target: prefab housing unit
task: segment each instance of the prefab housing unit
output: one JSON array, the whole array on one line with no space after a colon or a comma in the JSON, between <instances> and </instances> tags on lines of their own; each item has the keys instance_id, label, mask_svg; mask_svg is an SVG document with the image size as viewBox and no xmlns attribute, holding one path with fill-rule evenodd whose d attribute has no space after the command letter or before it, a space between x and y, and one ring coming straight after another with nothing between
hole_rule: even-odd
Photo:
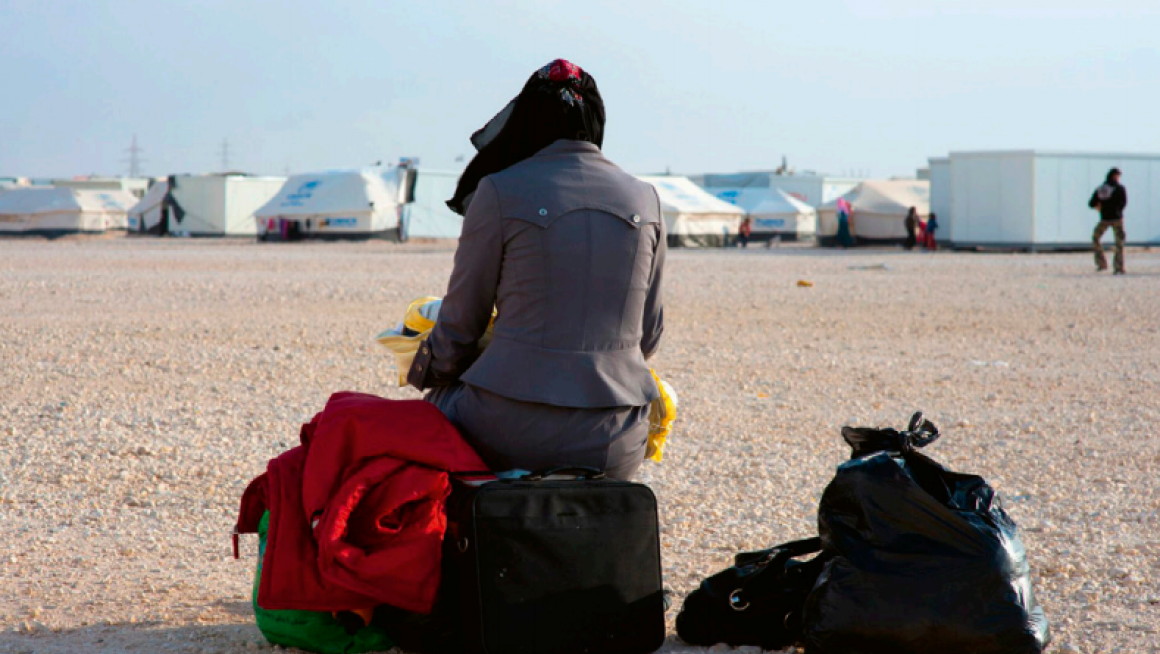
<instances>
[{"instance_id":1,"label":"prefab housing unit","mask_svg":"<svg viewBox=\"0 0 1160 654\"><path fill-rule=\"evenodd\" d=\"M175 235L202 236L253 236L258 233L254 213L277 194L286 181L285 177L256 177L237 175L182 175L169 177L168 200L162 211L162 219L168 221L164 232Z\"/></svg>"},{"instance_id":2,"label":"prefab housing unit","mask_svg":"<svg viewBox=\"0 0 1160 654\"><path fill-rule=\"evenodd\" d=\"M955 247L991 247L1035 250L1085 248L1090 246L1092 230L1099 218L1098 213L1088 207L1088 202L1095 188L1105 181L1107 172L1113 167L1121 169L1129 198L1124 221L1128 244L1160 245L1160 155L1028 151L952 152L950 156L950 189L951 207L949 239Z\"/></svg>"},{"instance_id":3,"label":"prefab housing unit","mask_svg":"<svg viewBox=\"0 0 1160 654\"><path fill-rule=\"evenodd\" d=\"M402 238L426 238L455 239L459 237L462 229L463 217L455 213L446 205L446 201L454 195L461 172L416 168L398 168L387 173L387 177L397 177L399 186L403 188L402 198L404 202L400 207L400 231Z\"/></svg>"}]
</instances>

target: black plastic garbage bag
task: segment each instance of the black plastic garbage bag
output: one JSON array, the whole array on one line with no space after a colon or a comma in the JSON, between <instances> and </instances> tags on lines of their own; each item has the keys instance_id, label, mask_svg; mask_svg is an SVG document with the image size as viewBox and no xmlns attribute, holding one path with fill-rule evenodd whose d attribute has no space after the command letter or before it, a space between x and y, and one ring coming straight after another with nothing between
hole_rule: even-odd
<instances>
[{"instance_id":1,"label":"black plastic garbage bag","mask_svg":"<svg viewBox=\"0 0 1160 654\"><path fill-rule=\"evenodd\" d=\"M952 472L914 450L938 439L938 430L916 413L908 431L844 428L842 434L853 449L853 458L840 466L819 505L819 530L825 550L832 554L805 606L803 618L806 654L1040 654L1050 640L1047 620L1032 591L1026 553L1015 524L1003 510L998 494L980 477Z\"/></svg>"}]
</instances>

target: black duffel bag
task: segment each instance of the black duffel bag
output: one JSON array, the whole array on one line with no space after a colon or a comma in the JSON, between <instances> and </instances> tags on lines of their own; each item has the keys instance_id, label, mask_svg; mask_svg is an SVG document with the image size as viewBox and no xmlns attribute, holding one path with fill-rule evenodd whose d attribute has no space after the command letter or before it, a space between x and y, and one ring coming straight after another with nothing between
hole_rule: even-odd
<instances>
[{"instance_id":1,"label":"black duffel bag","mask_svg":"<svg viewBox=\"0 0 1160 654\"><path fill-rule=\"evenodd\" d=\"M827 557L823 554L808 561L800 561L795 558L815 553L821 549L821 541L817 537L783 544L767 550L737 554L735 558L735 565L707 579L687 597L676 622L678 634L688 644L707 646L723 643L733 646L756 645L765 650L779 650L800 641L802 627L801 614L804 601L812 589Z\"/></svg>"},{"instance_id":2,"label":"black duffel bag","mask_svg":"<svg viewBox=\"0 0 1160 654\"><path fill-rule=\"evenodd\" d=\"M821 498L818 520L823 546L831 555L805 605L803 638L808 654L1041 654L1049 641L1048 622L1032 591L1027 556L1015 524L1002 508L999 496L982 477L952 472L916 451L939 438L938 429L918 413L913 417L908 430L843 428L842 435L853 450L852 459L841 465Z\"/></svg>"}]
</instances>

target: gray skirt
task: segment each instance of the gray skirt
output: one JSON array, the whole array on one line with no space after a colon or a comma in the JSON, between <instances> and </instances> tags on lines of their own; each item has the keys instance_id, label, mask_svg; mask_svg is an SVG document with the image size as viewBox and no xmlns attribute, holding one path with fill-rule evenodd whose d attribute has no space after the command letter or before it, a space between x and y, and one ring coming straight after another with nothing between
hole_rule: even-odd
<instances>
[{"instance_id":1,"label":"gray skirt","mask_svg":"<svg viewBox=\"0 0 1160 654\"><path fill-rule=\"evenodd\" d=\"M642 463L646 449L648 433L648 406L588 409L564 407L513 400L467 384L457 385L432 389L424 398L444 413L493 471L522 470L535 471L564 466L582 466L602 469L610 478L629 480Z\"/></svg>"}]
</instances>

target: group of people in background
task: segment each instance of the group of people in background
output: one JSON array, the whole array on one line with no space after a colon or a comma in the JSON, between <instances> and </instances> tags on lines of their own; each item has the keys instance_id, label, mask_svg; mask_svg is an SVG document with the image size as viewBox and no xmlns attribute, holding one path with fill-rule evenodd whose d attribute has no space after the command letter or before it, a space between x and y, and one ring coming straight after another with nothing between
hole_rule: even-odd
<instances>
[{"instance_id":1,"label":"group of people in background","mask_svg":"<svg viewBox=\"0 0 1160 654\"><path fill-rule=\"evenodd\" d=\"M1117 167L1108 172L1105 182L1094 191L1089 202L1089 207L1099 212L1100 219L1092 235L1097 272L1107 271L1108 264L1101 241L1105 233L1111 229L1115 237L1113 268L1114 274L1121 275L1125 273L1124 260L1125 233L1123 226L1123 216L1127 201L1126 190L1120 182L1121 172ZM936 214L932 212L924 222L917 208L911 206L904 220L906 236L903 246L905 250L912 250L916 247L930 251L938 250L936 235L939 225ZM837 215L838 227L835 240L838 246L844 249L854 245L850 222L852 207L843 199L838 199ZM740 247L746 247L751 236L752 226L750 218L746 217L740 225L736 244Z\"/></svg>"},{"instance_id":2,"label":"group of people in background","mask_svg":"<svg viewBox=\"0 0 1160 654\"><path fill-rule=\"evenodd\" d=\"M904 223L907 236L903 246L907 250L913 250L916 245L924 249L933 251L937 249L936 232L938 228L937 216L934 212L930 213L927 220L923 221L919 215L916 207L910 207Z\"/></svg>"}]
</instances>

